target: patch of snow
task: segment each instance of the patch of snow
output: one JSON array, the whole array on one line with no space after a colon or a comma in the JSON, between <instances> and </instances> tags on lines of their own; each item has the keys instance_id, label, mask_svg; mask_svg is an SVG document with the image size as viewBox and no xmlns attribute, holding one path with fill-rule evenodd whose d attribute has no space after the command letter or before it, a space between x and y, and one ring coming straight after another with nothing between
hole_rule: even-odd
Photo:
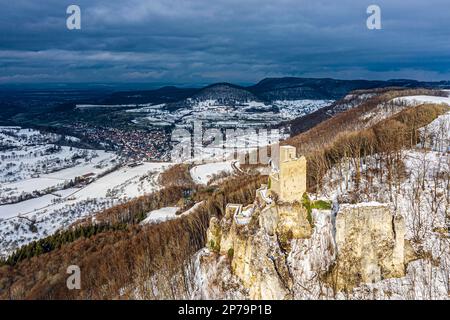
<instances>
[{"instance_id":1,"label":"patch of snow","mask_svg":"<svg viewBox=\"0 0 450 320\"><path fill-rule=\"evenodd\" d=\"M207 185L209 181L213 178L213 176L224 172L228 173L233 172L232 161L228 161L224 162L209 163L193 167L190 171L191 176L195 183L200 184Z\"/></svg>"},{"instance_id":2,"label":"patch of snow","mask_svg":"<svg viewBox=\"0 0 450 320\"><path fill-rule=\"evenodd\" d=\"M418 105L428 103L439 104L443 104L450 105L450 97L431 96L423 95L420 95L416 96L406 96L393 99L394 102L406 103L410 105Z\"/></svg>"},{"instance_id":3,"label":"patch of snow","mask_svg":"<svg viewBox=\"0 0 450 320\"><path fill-rule=\"evenodd\" d=\"M178 218L177 217L176 213L178 212L180 208L178 207L164 207L147 213L147 217L141 222L142 225L149 224L159 223L174 219Z\"/></svg>"}]
</instances>

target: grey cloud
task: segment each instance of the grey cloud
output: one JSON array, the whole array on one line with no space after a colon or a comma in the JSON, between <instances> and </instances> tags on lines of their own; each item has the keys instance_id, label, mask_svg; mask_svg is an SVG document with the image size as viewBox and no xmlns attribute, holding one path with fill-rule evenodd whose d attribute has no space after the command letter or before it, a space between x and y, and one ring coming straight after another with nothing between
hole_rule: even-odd
<instances>
[{"instance_id":1,"label":"grey cloud","mask_svg":"<svg viewBox=\"0 0 450 320\"><path fill-rule=\"evenodd\" d=\"M342 78L389 78L402 77L432 80L450 79L450 3L446 0L412 1L392 0L340 0L277 0L137 0L119 1L79 0L74 2L82 7L82 31L68 31L65 27L65 9L73 1L57 0L28 1L24 0L2 1L0 29L0 82L109 82L124 81L174 83L188 82L201 83L216 81L251 82L269 76L330 76ZM383 31L369 31L365 26L367 6L374 2L382 7Z\"/></svg>"}]
</instances>

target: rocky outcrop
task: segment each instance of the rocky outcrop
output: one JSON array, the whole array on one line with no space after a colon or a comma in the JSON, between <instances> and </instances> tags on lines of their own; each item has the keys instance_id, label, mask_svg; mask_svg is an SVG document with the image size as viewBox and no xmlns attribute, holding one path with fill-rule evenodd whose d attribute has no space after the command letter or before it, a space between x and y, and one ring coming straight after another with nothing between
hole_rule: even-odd
<instances>
[{"instance_id":1,"label":"rocky outcrop","mask_svg":"<svg viewBox=\"0 0 450 320\"><path fill-rule=\"evenodd\" d=\"M273 232L267 233L266 228L261 226L258 218L260 215L261 211L255 210L248 224L238 224L234 217L230 216L219 221L215 218L211 219L210 227L208 233L208 245L210 250L228 258L232 272L241 281L243 286L248 289L248 298L253 299L288 299L291 295L291 278L285 260L285 255L278 242L277 227L276 222L272 227L270 222L266 227L271 228ZM276 221L277 217L273 217L272 221Z\"/></svg>"},{"instance_id":2,"label":"rocky outcrop","mask_svg":"<svg viewBox=\"0 0 450 320\"><path fill-rule=\"evenodd\" d=\"M256 199L254 204L243 208L239 205L231 204L227 206L225 216L220 221L216 218L211 219L207 237L208 248L219 255L228 257L232 273L240 279L244 287L248 289L249 299L286 299L292 297L292 278L286 262L287 253L290 249L291 240L310 237L313 229L307 219L307 210L300 204L277 204L261 196L260 192L265 190L258 190Z\"/></svg>"},{"instance_id":3,"label":"rocky outcrop","mask_svg":"<svg viewBox=\"0 0 450 320\"><path fill-rule=\"evenodd\" d=\"M312 233L312 227L308 220L307 216L308 214L306 209L301 204L297 203L292 204L288 203L282 203L278 204L272 204L263 208L261 211L259 218L259 225L264 229L267 234L276 236L284 251L290 251L290 242L294 239L302 239L309 238Z\"/></svg>"},{"instance_id":4,"label":"rocky outcrop","mask_svg":"<svg viewBox=\"0 0 450 320\"><path fill-rule=\"evenodd\" d=\"M364 203L353 205L341 205L339 210L313 210L309 220L307 211L300 203L276 203L258 194L263 190L258 190L257 196L254 204L244 208L240 205L229 205L222 220L212 217L207 238L210 257L202 261L221 261L221 271L226 259L230 274L242 287L239 291L240 296L251 299L295 299L333 297L340 291L350 292L354 288L366 283L374 283L386 279L405 276L405 265L412 259L405 238L405 225L402 216L394 214L389 205L378 203Z\"/></svg>"},{"instance_id":5,"label":"rocky outcrop","mask_svg":"<svg viewBox=\"0 0 450 320\"><path fill-rule=\"evenodd\" d=\"M402 277L405 273L405 224L402 216L394 215L389 206L377 203L367 203L354 205L342 205L336 216L336 233L337 259L329 277L330 283L338 290L348 290L362 283L373 283L387 278Z\"/></svg>"}]
</instances>

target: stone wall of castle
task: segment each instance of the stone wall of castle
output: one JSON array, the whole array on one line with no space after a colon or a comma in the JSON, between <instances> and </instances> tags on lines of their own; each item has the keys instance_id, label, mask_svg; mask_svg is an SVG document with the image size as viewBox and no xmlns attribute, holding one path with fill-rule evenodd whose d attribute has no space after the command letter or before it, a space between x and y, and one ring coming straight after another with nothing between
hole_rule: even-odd
<instances>
[{"instance_id":1,"label":"stone wall of castle","mask_svg":"<svg viewBox=\"0 0 450 320\"><path fill-rule=\"evenodd\" d=\"M290 202L301 201L302 196L306 191L306 160L305 156L295 160L288 161L280 164L280 169L279 176L280 186L279 197L281 201Z\"/></svg>"},{"instance_id":2,"label":"stone wall of castle","mask_svg":"<svg viewBox=\"0 0 450 320\"><path fill-rule=\"evenodd\" d=\"M296 158L296 148L291 146L282 146L280 149L279 163L276 171L273 171L270 176L270 191L277 194L280 201L285 202L301 201L302 196L306 191L306 158L304 157Z\"/></svg>"}]
</instances>

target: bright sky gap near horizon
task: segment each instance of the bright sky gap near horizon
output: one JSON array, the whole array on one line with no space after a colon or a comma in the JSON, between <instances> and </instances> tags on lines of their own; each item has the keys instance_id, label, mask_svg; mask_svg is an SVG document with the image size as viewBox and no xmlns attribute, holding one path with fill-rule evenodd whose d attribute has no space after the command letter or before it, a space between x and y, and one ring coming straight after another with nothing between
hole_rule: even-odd
<instances>
[{"instance_id":1,"label":"bright sky gap near horizon","mask_svg":"<svg viewBox=\"0 0 450 320\"><path fill-rule=\"evenodd\" d=\"M147 83L196 85L224 81L241 84L252 83L267 77L293 76L304 77L330 77L344 79L382 79L405 78L421 80L450 80L450 3L446 0L419 1L385 0L336 1L326 0L307 1L303 0L226 0L168 0L88 1L46 0L40 1L18 0L12 1L0 0L0 84L24 83ZM66 26L66 8L71 4L80 5L82 13L82 30L68 30ZM368 30L366 26L367 7L372 4L380 5L382 14L382 30Z\"/></svg>"}]
</instances>

